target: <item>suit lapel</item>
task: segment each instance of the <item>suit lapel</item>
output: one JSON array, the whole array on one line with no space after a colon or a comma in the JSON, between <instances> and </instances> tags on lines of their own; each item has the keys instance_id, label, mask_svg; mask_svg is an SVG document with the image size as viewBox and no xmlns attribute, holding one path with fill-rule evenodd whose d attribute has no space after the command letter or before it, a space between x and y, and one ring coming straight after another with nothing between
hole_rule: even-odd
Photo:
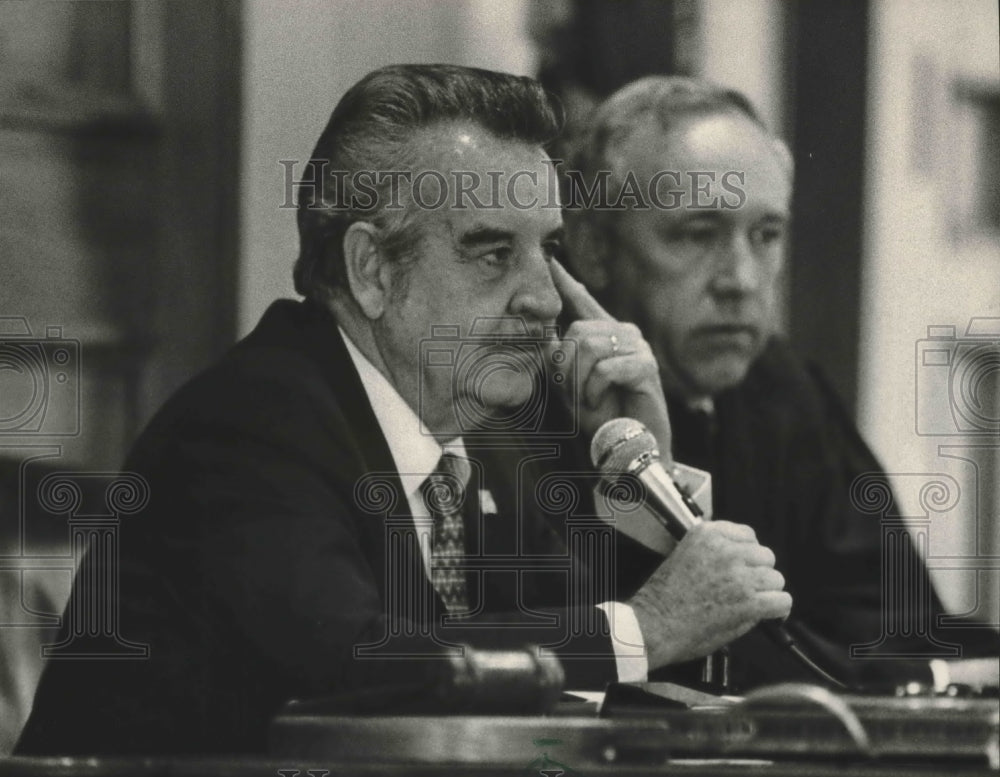
<instances>
[{"instance_id":1,"label":"suit lapel","mask_svg":"<svg viewBox=\"0 0 1000 777\"><path fill-rule=\"evenodd\" d=\"M316 365L342 416L338 425L346 430L343 437L334 441L337 446L344 446L353 454L346 458L352 464L334 484L356 517L361 547L371 566L383 602L397 601L402 611L393 614L409 618L416 615L417 603L431 601L434 614L443 606L424 571L409 504L387 442L333 317L328 311L312 303L281 300L273 303L250 338L263 346L272 344L304 351ZM400 600L399 592L407 594Z\"/></svg>"}]
</instances>

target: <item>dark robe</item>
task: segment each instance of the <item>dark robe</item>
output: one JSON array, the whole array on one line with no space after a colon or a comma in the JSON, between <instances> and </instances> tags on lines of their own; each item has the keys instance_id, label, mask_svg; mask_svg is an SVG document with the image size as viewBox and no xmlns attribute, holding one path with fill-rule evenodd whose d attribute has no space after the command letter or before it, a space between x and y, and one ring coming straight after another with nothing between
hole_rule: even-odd
<instances>
[{"instance_id":1,"label":"dark robe","mask_svg":"<svg viewBox=\"0 0 1000 777\"><path fill-rule=\"evenodd\" d=\"M853 422L819 370L798 359L785 341L774 337L741 384L714 397L714 416L690 408L682 401L668 397L675 459L712 472L714 516L753 526L760 542L773 550L795 604L787 626L802 647L833 675L854 684L871 684L909 677L929 681L928 659L941 654L940 644L960 645L963 656L994 655L999 651L996 631L967 622L960 628L939 628L937 618L945 612L912 545L900 546L897 562L919 572L906 584L914 597L901 611L883 593L883 514L859 511L850 493L858 475L884 476L884 471L859 434ZM731 645L731 669L734 682L742 688L783 680L816 680L790 656L755 631ZM620 567L629 573L622 589L634 588L660 561L655 555L631 544ZM698 664L679 670L664 670L662 676L689 680L698 678Z\"/></svg>"}]
</instances>

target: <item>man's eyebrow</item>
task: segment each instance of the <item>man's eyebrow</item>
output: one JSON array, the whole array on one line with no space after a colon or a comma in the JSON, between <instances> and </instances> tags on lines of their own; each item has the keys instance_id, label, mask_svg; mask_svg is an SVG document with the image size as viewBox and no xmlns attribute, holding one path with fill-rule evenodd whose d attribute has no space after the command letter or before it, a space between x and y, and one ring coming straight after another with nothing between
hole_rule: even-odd
<instances>
[{"instance_id":1,"label":"man's eyebrow","mask_svg":"<svg viewBox=\"0 0 1000 777\"><path fill-rule=\"evenodd\" d=\"M473 248L477 246L500 243L513 243L516 239L516 233L512 231L488 226L478 226L470 229L459 238L458 242L459 248ZM560 225L545 235L542 242L563 241L565 232L564 226Z\"/></svg>"},{"instance_id":2,"label":"man's eyebrow","mask_svg":"<svg viewBox=\"0 0 1000 777\"><path fill-rule=\"evenodd\" d=\"M682 212L678 221L682 222L699 221L722 221L724 218L724 213L720 210L707 208L703 210L691 210Z\"/></svg>"},{"instance_id":3,"label":"man's eyebrow","mask_svg":"<svg viewBox=\"0 0 1000 777\"><path fill-rule=\"evenodd\" d=\"M515 233L511 231L485 226L479 226L471 229L463 234L458 241L459 246L463 248L468 248L486 244L506 242L513 242L515 238Z\"/></svg>"},{"instance_id":4,"label":"man's eyebrow","mask_svg":"<svg viewBox=\"0 0 1000 777\"><path fill-rule=\"evenodd\" d=\"M684 213L679 220L681 223L685 223L695 221L701 221L720 222L726 220L727 214L733 211L727 211L712 209L707 209L703 211L689 211ZM792 216L791 212L787 210L769 209L757 218L758 221L762 221L782 223L786 223L790 221Z\"/></svg>"}]
</instances>

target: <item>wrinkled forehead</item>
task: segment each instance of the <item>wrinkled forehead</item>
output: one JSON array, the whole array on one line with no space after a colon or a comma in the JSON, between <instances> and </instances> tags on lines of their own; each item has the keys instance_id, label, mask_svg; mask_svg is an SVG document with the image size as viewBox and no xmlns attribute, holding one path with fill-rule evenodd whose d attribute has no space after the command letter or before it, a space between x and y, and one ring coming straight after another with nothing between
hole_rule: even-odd
<instances>
[{"instance_id":1,"label":"wrinkled forehead","mask_svg":"<svg viewBox=\"0 0 1000 777\"><path fill-rule=\"evenodd\" d=\"M646 117L623 139L606 153L606 161L618 186L631 187L638 192L644 203L658 204L670 211L717 210L754 216L764 212L783 216L790 206L792 179L790 162L783 154L781 144L753 121L736 113L718 112L685 118L666 130L654 117Z\"/></svg>"},{"instance_id":2,"label":"wrinkled forehead","mask_svg":"<svg viewBox=\"0 0 1000 777\"><path fill-rule=\"evenodd\" d=\"M629 132L619 135L606 149L605 158L615 174L621 175L631 171L636 175L645 174L647 178L660 170L692 171L713 170L717 173L732 170L744 170L751 166L772 168L778 176L791 180L791 163L780 141L770 135L754 121L734 111L721 111L681 117L667 130L655 115L650 113L638 118Z\"/></svg>"}]
</instances>

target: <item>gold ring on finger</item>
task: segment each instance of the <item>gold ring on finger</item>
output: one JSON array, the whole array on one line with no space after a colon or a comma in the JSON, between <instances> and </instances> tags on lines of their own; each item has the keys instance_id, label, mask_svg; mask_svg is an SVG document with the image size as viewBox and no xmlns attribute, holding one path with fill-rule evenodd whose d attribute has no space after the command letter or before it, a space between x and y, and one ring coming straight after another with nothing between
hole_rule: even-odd
<instances>
[{"instance_id":1,"label":"gold ring on finger","mask_svg":"<svg viewBox=\"0 0 1000 777\"><path fill-rule=\"evenodd\" d=\"M617 335L610 335L610 339L612 350L612 355L617 355L620 349L620 343Z\"/></svg>"}]
</instances>

